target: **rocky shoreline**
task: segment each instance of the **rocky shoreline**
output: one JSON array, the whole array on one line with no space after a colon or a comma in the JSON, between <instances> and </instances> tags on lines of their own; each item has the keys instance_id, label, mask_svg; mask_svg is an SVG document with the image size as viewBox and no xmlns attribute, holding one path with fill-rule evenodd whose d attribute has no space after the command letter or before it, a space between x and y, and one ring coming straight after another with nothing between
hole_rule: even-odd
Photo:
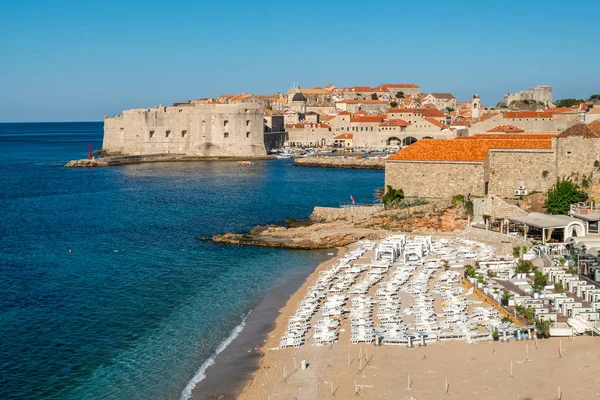
<instances>
[{"instance_id":1,"label":"rocky shoreline","mask_svg":"<svg viewBox=\"0 0 600 400\"><path fill-rule=\"evenodd\" d=\"M467 224L467 217L463 210L453 207L449 201L438 201L427 204L398 210L385 210L381 207L366 207L338 208L316 207L307 221L289 221L286 226L276 225L258 226L246 233L226 233L207 238L198 238L204 241L210 241L221 244L254 246L309 250L344 247L363 239L377 240L396 232L442 233L464 230Z\"/></svg>"},{"instance_id":2,"label":"rocky shoreline","mask_svg":"<svg viewBox=\"0 0 600 400\"><path fill-rule=\"evenodd\" d=\"M328 157L310 156L312 157L297 158L294 162L294 166L318 167L329 168L369 169L374 169L381 170L385 169L385 159L373 159L354 157L333 157L335 156Z\"/></svg>"}]
</instances>

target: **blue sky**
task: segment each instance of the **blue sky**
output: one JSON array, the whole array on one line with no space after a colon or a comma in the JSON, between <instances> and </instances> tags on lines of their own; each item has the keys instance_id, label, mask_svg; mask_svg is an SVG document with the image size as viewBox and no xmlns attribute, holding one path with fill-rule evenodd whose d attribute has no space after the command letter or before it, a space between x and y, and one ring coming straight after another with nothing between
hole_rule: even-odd
<instances>
[{"instance_id":1,"label":"blue sky","mask_svg":"<svg viewBox=\"0 0 600 400\"><path fill-rule=\"evenodd\" d=\"M0 121L58 121L101 120L104 114L112 115L128 108L146 107L203 97L215 97L222 93L250 92L259 94L286 91L295 81L305 88L332 83L337 86L376 85L383 83L416 83L426 92L452 92L462 102L478 91L486 105L499 102L503 94L544 83L554 86L554 98L583 97L600 92L600 56L595 33L600 1L581 0L577 2L525 0L385 1L220 1L182 0L176 1L0 0Z\"/></svg>"}]
</instances>

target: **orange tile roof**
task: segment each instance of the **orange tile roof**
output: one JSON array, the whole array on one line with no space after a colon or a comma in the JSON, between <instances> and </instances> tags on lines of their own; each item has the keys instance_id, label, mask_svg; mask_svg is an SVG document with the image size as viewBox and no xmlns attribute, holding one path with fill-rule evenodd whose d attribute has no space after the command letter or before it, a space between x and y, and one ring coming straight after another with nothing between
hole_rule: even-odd
<instances>
[{"instance_id":1,"label":"orange tile roof","mask_svg":"<svg viewBox=\"0 0 600 400\"><path fill-rule=\"evenodd\" d=\"M507 112L504 114L504 118L514 119L515 118L552 118L552 113L550 112L532 112L527 111L523 112Z\"/></svg>"},{"instance_id":2,"label":"orange tile roof","mask_svg":"<svg viewBox=\"0 0 600 400\"><path fill-rule=\"evenodd\" d=\"M445 124L439 121L429 117L428 117L423 118L428 122L436 126L441 129L448 129L449 127Z\"/></svg>"},{"instance_id":3,"label":"orange tile roof","mask_svg":"<svg viewBox=\"0 0 600 400\"><path fill-rule=\"evenodd\" d=\"M557 137L575 137L596 138L600 138L600 131L597 131L595 125L593 126L587 125L583 123L578 123L561 132Z\"/></svg>"},{"instance_id":4,"label":"orange tile roof","mask_svg":"<svg viewBox=\"0 0 600 400\"><path fill-rule=\"evenodd\" d=\"M231 103L232 102L240 102L252 96L252 94L245 93L241 93L236 95L235 95L229 99Z\"/></svg>"},{"instance_id":5,"label":"orange tile roof","mask_svg":"<svg viewBox=\"0 0 600 400\"><path fill-rule=\"evenodd\" d=\"M556 132L554 133L526 133L504 134L489 134L485 133L477 134L470 136L463 136L457 137L454 139L461 140L470 140L491 139L514 140L514 139L525 140L547 139L551 139L559 134Z\"/></svg>"},{"instance_id":6,"label":"orange tile roof","mask_svg":"<svg viewBox=\"0 0 600 400\"><path fill-rule=\"evenodd\" d=\"M379 86L386 88L421 88L417 85L413 84L382 84Z\"/></svg>"},{"instance_id":7,"label":"orange tile roof","mask_svg":"<svg viewBox=\"0 0 600 400\"><path fill-rule=\"evenodd\" d=\"M570 107L561 107L559 108L547 108L544 112L557 113L572 112L577 111L577 110Z\"/></svg>"},{"instance_id":8,"label":"orange tile roof","mask_svg":"<svg viewBox=\"0 0 600 400\"><path fill-rule=\"evenodd\" d=\"M345 133L334 137L334 139L353 139L353 134L351 133Z\"/></svg>"},{"instance_id":9,"label":"orange tile roof","mask_svg":"<svg viewBox=\"0 0 600 400\"><path fill-rule=\"evenodd\" d=\"M429 95L430 95L437 99L444 99L448 100L455 99L455 97L450 93L429 93Z\"/></svg>"},{"instance_id":10,"label":"orange tile roof","mask_svg":"<svg viewBox=\"0 0 600 400\"><path fill-rule=\"evenodd\" d=\"M371 92L373 88L372 88L368 86L357 86L349 88L348 87L348 91L355 92Z\"/></svg>"},{"instance_id":11,"label":"orange tile roof","mask_svg":"<svg viewBox=\"0 0 600 400\"><path fill-rule=\"evenodd\" d=\"M600 134L600 118L599 120L595 120L588 124L588 127L598 134Z\"/></svg>"},{"instance_id":12,"label":"orange tile roof","mask_svg":"<svg viewBox=\"0 0 600 400\"><path fill-rule=\"evenodd\" d=\"M361 116L359 117L351 118L350 122L357 123L381 123L383 120L383 118L379 116Z\"/></svg>"},{"instance_id":13,"label":"orange tile roof","mask_svg":"<svg viewBox=\"0 0 600 400\"><path fill-rule=\"evenodd\" d=\"M286 128L302 129L305 128L324 128L328 129L331 127L327 124L323 123L300 123L296 124L286 124Z\"/></svg>"},{"instance_id":14,"label":"orange tile roof","mask_svg":"<svg viewBox=\"0 0 600 400\"><path fill-rule=\"evenodd\" d=\"M387 101L377 100L343 100L336 103L355 104L382 104L387 103Z\"/></svg>"},{"instance_id":15,"label":"orange tile roof","mask_svg":"<svg viewBox=\"0 0 600 400\"><path fill-rule=\"evenodd\" d=\"M300 89L300 92L304 94L330 94L332 93L328 90L320 88L312 88L308 89Z\"/></svg>"},{"instance_id":16,"label":"orange tile roof","mask_svg":"<svg viewBox=\"0 0 600 400\"><path fill-rule=\"evenodd\" d=\"M499 112L487 112L483 114L482 114L479 120L480 121L484 121L500 114Z\"/></svg>"},{"instance_id":17,"label":"orange tile roof","mask_svg":"<svg viewBox=\"0 0 600 400\"><path fill-rule=\"evenodd\" d=\"M380 124L380 126L386 127L391 126L396 126L405 127L409 126L409 123L408 122L401 119L391 119L393 120L389 120Z\"/></svg>"},{"instance_id":18,"label":"orange tile roof","mask_svg":"<svg viewBox=\"0 0 600 400\"><path fill-rule=\"evenodd\" d=\"M416 108L412 109L406 108L392 108L387 110L388 113L401 113L416 114L420 114L424 117L430 117L435 118L444 117L444 113L439 110L435 108Z\"/></svg>"},{"instance_id":19,"label":"orange tile roof","mask_svg":"<svg viewBox=\"0 0 600 400\"><path fill-rule=\"evenodd\" d=\"M339 115L351 115L351 113L347 111L343 111L339 113L337 114Z\"/></svg>"},{"instance_id":20,"label":"orange tile roof","mask_svg":"<svg viewBox=\"0 0 600 400\"><path fill-rule=\"evenodd\" d=\"M486 131L489 132L498 132L515 133L524 132L524 130L520 128L513 125L501 125Z\"/></svg>"},{"instance_id":21,"label":"orange tile roof","mask_svg":"<svg viewBox=\"0 0 600 400\"><path fill-rule=\"evenodd\" d=\"M551 139L526 140L520 139L487 139L467 140L445 139L432 139L428 140L420 140L389 157L388 160L416 161L440 161L463 162L483 162L486 158L490 149L551 149L552 143Z\"/></svg>"}]
</instances>

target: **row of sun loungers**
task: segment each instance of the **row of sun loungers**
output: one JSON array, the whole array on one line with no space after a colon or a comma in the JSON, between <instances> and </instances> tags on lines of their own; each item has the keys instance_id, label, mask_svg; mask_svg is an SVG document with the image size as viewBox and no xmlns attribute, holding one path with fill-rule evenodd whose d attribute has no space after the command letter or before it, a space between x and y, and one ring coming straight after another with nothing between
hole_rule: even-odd
<instances>
[{"instance_id":1,"label":"row of sun loungers","mask_svg":"<svg viewBox=\"0 0 600 400\"><path fill-rule=\"evenodd\" d=\"M335 342L345 321L350 323L350 342L355 343L371 343L378 338L383 344L400 344L419 337L435 340L442 338L466 338L478 335L477 326L484 326L490 331L499 324L498 313L492 309L476 306L469 315L469 304L466 300L461 283L461 275L451 269L440 272L443 267L462 265L468 260L491 260L494 256L493 249L480 243L464 239L446 239L434 240L429 236L417 236L412 239L400 234L382 239L378 244L367 240L356 243L356 249L347 253L329 270L322 272L303 300L299 304L296 313L289 319L288 328L281 340L280 347L298 347L305 343L313 318L316 322L312 327L314 344L319 345ZM434 309L435 293L442 298L443 311L438 314ZM412 304L403 306L399 295L400 291L412 296ZM364 261L366 253L373 251L371 261ZM406 324L404 316L411 316L412 323ZM435 275L436 281L430 282Z\"/></svg>"}]
</instances>

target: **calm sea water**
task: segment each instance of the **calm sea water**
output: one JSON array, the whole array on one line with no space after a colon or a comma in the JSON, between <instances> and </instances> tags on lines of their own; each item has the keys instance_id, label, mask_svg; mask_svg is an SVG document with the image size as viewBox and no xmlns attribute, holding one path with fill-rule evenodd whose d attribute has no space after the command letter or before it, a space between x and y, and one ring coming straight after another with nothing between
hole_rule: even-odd
<instances>
[{"instance_id":1,"label":"calm sea water","mask_svg":"<svg viewBox=\"0 0 600 400\"><path fill-rule=\"evenodd\" d=\"M0 398L89 399L176 399L201 365L259 301L271 284L305 265L318 263L318 253L219 245L196 240L200 237L231 231L244 232L258 224L275 223L291 217L306 218L314 205L334 206L348 201L351 193L359 202L372 202L373 190L383 184L383 171L317 169L292 167L290 160L265 161L246 167L227 162L150 164L86 170L62 168L67 160L86 157L88 142L97 150L101 147L102 123L43 123L35 124L0 124Z\"/></svg>"}]
</instances>

